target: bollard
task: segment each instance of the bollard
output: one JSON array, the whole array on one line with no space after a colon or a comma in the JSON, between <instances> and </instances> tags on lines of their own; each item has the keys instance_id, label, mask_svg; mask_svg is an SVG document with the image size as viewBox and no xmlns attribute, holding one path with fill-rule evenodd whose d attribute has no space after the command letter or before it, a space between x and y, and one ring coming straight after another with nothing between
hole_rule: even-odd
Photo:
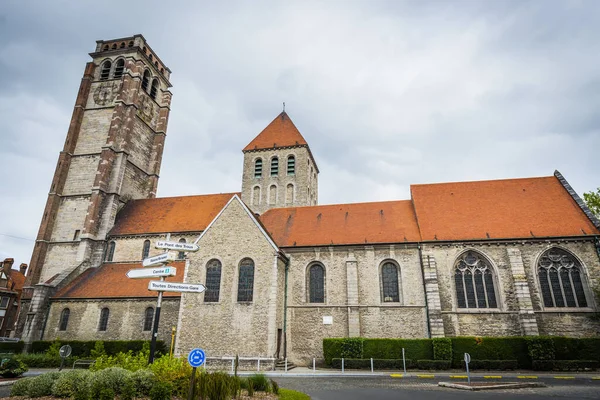
<instances>
[{"instance_id":1,"label":"bollard","mask_svg":"<svg viewBox=\"0 0 600 400\"><path fill-rule=\"evenodd\" d=\"M403 347L402 350L403 364L404 376L406 376L406 367L405 354L405 350Z\"/></svg>"},{"instance_id":2,"label":"bollard","mask_svg":"<svg viewBox=\"0 0 600 400\"><path fill-rule=\"evenodd\" d=\"M374 370L373 363L373 358L370 359L371 367L371 371L373 374Z\"/></svg>"},{"instance_id":3,"label":"bollard","mask_svg":"<svg viewBox=\"0 0 600 400\"><path fill-rule=\"evenodd\" d=\"M288 361L286 357L285 359L285 372L287 372L288 368Z\"/></svg>"},{"instance_id":4,"label":"bollard","mask_svg":"<svg viewBox=\"0 0 600 400\"><path fill-rule=\"evenodd\" d=\"M257 361L257 371L260 371L260 358L258 358Z\"/></svg>"},{"instance_id":5,"label":"bollard","mask_svg":"<svg viewBox=\"0 0 600 400\"><path fill-rule=\"evenodd\" d=\"M313 358L313 374L315 371L315 358Z\"/></svg>"},{"instance_id":6,"label":"bollard","mask_svg":"<svg viewBox=\"0 0 600 400\"><path fill-rule=\"evenodd\" d=\"M234 365L235 361L233 358L231 361L231 373L233 374L235 373L234 369Z\"/></svg>"},{"instance_id":7,"label":"bollard","mask_svg":"<svg viewBox=\"0 0 600 400\"><path fill-rule=\"evenodd\" d=\"M344 373L344 358L342 358L342 373Z\"/></svg>"}]
</instances>

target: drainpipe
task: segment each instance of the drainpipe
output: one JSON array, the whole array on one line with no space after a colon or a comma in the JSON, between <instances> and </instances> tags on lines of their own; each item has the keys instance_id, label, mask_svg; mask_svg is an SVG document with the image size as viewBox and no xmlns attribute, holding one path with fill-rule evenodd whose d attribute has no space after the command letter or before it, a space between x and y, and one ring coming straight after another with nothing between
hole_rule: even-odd
<instances>
[{"instance_id":1,"label":"drainpipe","mask_svg":"<svg viewBox=\"0 0 600 400\"><path fill-rule=\"evenodd\" d=\"M283 327L283 358L286 359L287 357L287 308L288 286L288 280L289 266L290 260L281 253L279 253L283 256L283 260L285 264L285 274L284 297L284 304Z\"/></svg>"},{"instance_id":2,"label":"drainpipe","mask_svg":"<svg viewBox=\"0 0 600 400\"><path fill-rule=\"evenodd\" d=\"M600 259L600 236L596 236L594 242L597 254L599 259Z\"/></svg>"},{"instance_id":3,"label":"drainpipe","mask_svg":"<svg viewBox=\"0 0 600 400\"><path fill-rule=\"evenodd\" d=\"M425 281L424 268L423 260L422 255L422 248L420 243L419 242L418 247L419 259L421 268L421 272L423 285L425 302L426 321L427 329L427 337L431 339L431 333L430 318L429 314L427 294Z\"/></svg>"}]
</instances>

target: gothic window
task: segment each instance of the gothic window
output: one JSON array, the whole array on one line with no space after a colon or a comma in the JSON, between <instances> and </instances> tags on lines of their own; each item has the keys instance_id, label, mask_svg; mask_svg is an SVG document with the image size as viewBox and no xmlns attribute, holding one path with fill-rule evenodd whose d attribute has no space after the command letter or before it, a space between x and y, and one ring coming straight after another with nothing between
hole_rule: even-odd
<instances>
[{"instance_id":1,"label":"gothic window","mask_svg":"<svg viewBox=\"0 0 600 400\"><path fill-rule=\"evenodd\" d=\"M277 188L275 185L271 185L269 189L269 204L273 205L277 204L276 203Z\"/></svg>"},{"instance_id":2,"label":"gothic window","mask_svg":"<svg viewBox=\"0 0 600 400\"><path fill-rule=\"evenodd\" d=\"M116 62L114 74L114 78L121 78L122 74L123 76L125 61L124 63L124 59L120 59Z\"/></svg>"},{"instance_id":3,"label":"gothic window","mask_svg":"<svg viewBox=\"0 0 600 400\"><path fill-rule=\"evenodd\" d=\"M551 248L542 254L538 263L538 275L543 302L545 307L587 307L588 305L585 294L584 287L584 280L582 267L579 261L571 254L564 250L556 248Z\"/></svg>"},{"instance_id":4,"label":"gothic window","mask_svg":"<svg viewBox=\"0 0 600 400\"><path fill-rule=\"evenodd\" d=\"M275 157L271 159L271 176L278 176L278 159L279 158Z\"/></svg>"},{"instance_id":5,"label":"gothic window","mask_svg":"<svg viewBox=\"0 0 600 400\"><path fill-rule=\"evenodd\" d=\"M294 187L291 183L286 186L286 204L292 204L294 199Z\"/></svg>"},{"instance_id":6,"label":"gothic window","mask_svg":"<svg viewBox=\"0 0 600 400\"><path fill-rule=\"evenodd\" d=\"M204 298L204 302L218 302L219 300L220 289L221 275L221 261L214 259L209 261L207 265L205 285L206 287Z\"/></svg>"},{"instance_id":7,"label":"gothic window","mask_svg":"<svg viewBox=\"0 0 600 400\"><path fill-rule=\"evenodd\" d=\"M253 205L259 205L260 203L260 188L259 186L255 186L253 189L253 193L252 202Z\"/></svg>"},{"instance_id":8,"label":"gothic window","mask_svg":"<svg viewBox=\"0 0 600 400\"><path fill-rule=\"evenodd\" d=\"M145 311L143 331L151 331L153 323L154 311L153 307L147 307Z\"/></svg>"},{"instance_id":9,"label":"gothic window","mask_svg":"<svg viewBox=\"0 0 600 400\"><path fill-rule=\"evenodd\" d=\"M381 271L381 278L382 298L383 302L400 302L400 298L398 272L398 266L391 262L387 262L382 265Z\"/></svg>"},{"instance_id":10,"label":"gothic window","mask_svg":"<svg viewBox=\"0 0 600 400\"><path fill-rule=\"evenodd\" d=\"M315 264L309 267L309 303L325 303L325 268L320 264Z\"/></svg>"},{"instance_id":11,"label":"gothic window","mask_svg":"<svg viewBox=\"0 0 600 400\"><path fill-rule=\"evenodd\" d=\"M254 263L251 259L247 258L240 262L239 275L238 289L237 302L249 302L253 301L253 292L254 270Z\"/></svg>"},{"instance_id":12,"label":"gothic window","mask_svg":"<svg viewBox=\"0 0 600 400\"><path fill-rule=\"evenodd\" d=\"M455 282L458 308L497 308L494 279L491 265L485 258L478 253L473 251L468 251L459 257L455 265Z\"/></svg>"},{"instance_id":13,"label":"gothic window","mask_svg":"<svg viewBox=\"0 0 600 400\"><path fill-rule=\"evenodd\" d=\"M145 70L143 75L142 84L142 89L147 92L151 75L150 74L149 70Z\"/></svg>"},{"instance_id":14,"label":"gothic window","mask_svg":"<svg viewBox=\"0 0 600 400\"><path fill-rule=\"evenodd\" d=\"M150 240L145 240L143 245L142 260L148 258L149 254L150 246Z\"/></svg>"},{"instance_id":15,"label":"gothic window","mask_svg":"<svg viewBox=\"0 0 600 400\"><path fill-rule=\"evenodd\" d=\"M261 178L262 176L262 170L263 162L261 158L259 158L255 161L254 176L256 178Z\"/></svg>"},{"instance_id":16,"label":"gothic window","mask_svg":"<svg viewBox=\"0 0 600 400\"><path fill-rule=\"evenodd\" d=\"M100 78L101 80L105 80L109 79L110 73L111 68L112 64L110 60L107 60L102 64Z\"/></svg>"},{"instance_id":17,"label":"gothic window","mask_svg":"<svg viewBox=\"0 0 600 400\"><path fill-rule=\"evenodd\" d=\"M295 173L295 157L292 155L290 155L287 160L287 175L294 175Z\"/></svg>"},{"instance_id":18,"label":"gothic window","mask_svg":"<svg viewBox=\"0 0 600 400\"><path fill-rule=\"evenodd\" d=\"M109 309L104 307L101 311L99 323L98 328L99 331L106 331L107 329L108 322L109 316Z\"/></svg>"},{"instance_id":19,"label":"gothic window","mask_svg":"<svg viewBox=\"0 0 600 400\"><path fill-rule=\"evenodd\" d=\"M64 308L66 309L63 309L60 316L59 329L61 331L66 331L67 329L70 313L70 309L68 308Z\"/></svg>"},{"instance_id":20,"label":"gothic window","mask_svg":"<svg viewBox=\"0 0 600 400\"><path fill-rule=\"evenodd\" d=\"M116 245L115 241L110 241L112 242L109 242L107 250L106 257L105 261L112 262L113 260Z\"/></svg>"},{"instance_id":21,"label":"gothic window","mask_svg":"<svg viewBox=\"0 0 600 400\"><path fill-rule=\"evenodd\" d=\"M181 260L185 259L185 252L183 251L179 251L178 254L177 259ZM185 238L181 238L179 241L179 243L186 243L186 239Z\"/></svg>"},{"instance_id":22,"label":"gothic window","mask_svg":"<svg viewBox=\"0 0 600 400\"><path fill-rule=\"evenodd\" d=\"M158 79L156 78L154 79L153 79L150 92L150 95L152 99L156 99L158 88Z\"/></svg>"}]
</instances>

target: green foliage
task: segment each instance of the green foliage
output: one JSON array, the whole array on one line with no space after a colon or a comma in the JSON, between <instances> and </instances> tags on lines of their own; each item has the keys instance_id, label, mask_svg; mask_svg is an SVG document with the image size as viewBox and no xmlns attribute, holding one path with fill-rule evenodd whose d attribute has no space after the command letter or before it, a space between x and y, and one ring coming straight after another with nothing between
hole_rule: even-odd
<instances>
[{"instance_id":1,"label":"green foliage","mask_svg":"<svg viewBox=\"0 0 600 400\"><path fill-rule=\"evenodd\" d=\"M147 396L149 395L155 381L155 377L154 373L150 370L146 369L141 369L132 373L128 378L134 383L135 390L138 395Z\"/></svg>"},{"instance_id":2,"label":"green foliage","mask_svg":"<svg viewBox=\"0 0 600 400\"><path fill-rule=\"evenodd\" d=\"M254 396L254 385L252 380L248 379L246 380L247 386L248 397L249 396L251 397Z\"/></svg>"},{"instance_id":3,"label":"green foliage","mask_svg":"<svg viewBox=\"0 0 600 400\"><path fill-rule=\"evenodd\" d=\"M452 342L450 338L432 338L433 352L433 360L452 360Z\"/></svg>"},{"instance_id":4,"label":"green foliage","mask_svg":"<svg viewBox=\"0 0 600 400\"><path fill-rule=\"evenodd\" d=\"M131 372L119 367L111 367L94 373L92 377L92 397L97 393L100 394L102 388L109 388L116 394L120 394L124 384Z\"/></svg>"},{"instance_id":5,"label":"green foliage","mask_svg":"<svg viewBox=\"0 0 600 400\"><path fill-rule=\"evenodd\" d=\"M452 360L452 366L455 368L464 368L464 353L469 353L473 361L478 360L517 360L520 368L531 368L531 360L527 351L527 339L522 337L458 337L451 338L453 355Z\"/></svg>"},{"instance_id":6,"label":"green foliage","mask_svg":"<svg viewBox=\"0 0 600 400\"><path fill-rule=\"evenodd\" d=\"M30 384L34 378L23 378L18 380L12 385L12 387L10 393L10 397L17 396L24 396L28 394L29 386Z\"/></svg>"},{"instance_id":7,"label":"green foliage","mask_svg":"<svg viewBox=\"0 0 600 400\"><path fill-rule=\"evenodd\" d=\"M591 191L583 194L583 197L585 202L588 207L596 216L596 217L600 218L600 188L598 188L595 192Z\"/></svg>"},{"instance_id":8,"label":"green foliage","mask_svg":"<svg viewBox=\"0 0 600 400\"><path fill-rule=\"evenodd\" d=\"M155 384L150 392L150 400L170 400L173 393L173 389L172 385L168 382L162 382L160 381L155 383Z\"/></svg>"},{"instance_id":9,"label":"green foliage","mask_svg":"<svg viewBox=\"0 0 600 400\"><path fill-rule=\"evenodd\" d=\"M19 341L17 342L0 342L0 353L12 353L17 354L22 352L24 347L24 343L23 341Z\"/></svg>"},{"instance_id":10,"label":"green foliage","mask_svg":"<svg viewBox=\"0 0 600 400\"><path fill-rule=\"evenodd\" d=\"M55 372L49 372L33 378L29 384L27 392L28 396L33 398L37 397L50 396L52 393L52 388L54 384L55 380L57 380L61 373Z\"/></svg>"},{"instance_id":11,"label":"green foliage","mask_svg":"<svg viewBox=\"0 0 600 400\"><path fill-rule=\"evenodd\" d=\"M45 353L48 357L55 358L60 358L60 355L59 351L61 347L61 343L60 343L59 339L57 339L50 343L52 344L46 349Z\"/></svg>"},{"instance_id":12,"label":"green foliage","mask_svg":"<svg viewBox=\"0 0 600 400\"><path fill-rule=\"evenodd\" d=\"M296 391L288 389L281 388L279 394L279 400L311 400L310 396L307 395L301 392Z\"/></svg>"},{"instance_id":13,"label":"green foliage","mask_svg":"<svg viewBox=\"0 0 600 400\"><path fill-rule=\"evenodd\" d=\"M136 353L142 350L144 345L148 346L150 342L141 340L132 340L130 341L101 341L107 355L115 355L119 353L126 353L129 351ZM62 345L69 344L72 348L72 356L80 358L90 358L92 350L95 348L97 341L69 341L61 340ZM33 353L45 353L52 344L52 341L33 341L31 351ZM159 340L157 343L157 354L167 354L167 348L164 341Z\"/></svg>"},{"instance_id":14,"label":"green foliage","mask_svg":"<svg viewBox=\"0 0 600 400\"><path fill-rule=\"evenodd\" d=\"M81 382L85 382L90 379L91 373L86 370L73 370L59 374L61 375L57 378L52 387L52 394L57 397L63 398L70 397L74 396L77 390L77 387L85 383Z\"/></svg>"},{"instance_id":15,"label":"green foliage","mask_svg":"<svg viewBox=\"0 0 600 400\"><path fill-rule=\"evenodd\" d=\"M556 337L551 337L554 344L555 354L556 360L595 360L600 361L600 338L578 338Z\"/></svg>"},{"instance_id":16,"label":"green foliage","mask_svg":"<svg viewBox=\"0 0 600 400\"><path fill-rule=\"evenodd\" d=\"M132 378L133 373L130 373L126 378L123 386L121 390L121 393L120 400L133 400L137 393L135 382Z\"/></svg>"},{"instance_id":17,"label":"green foliage","mask_svg":"<svg viewBox=\"0 0 600 400\"><path fill-rule=\"evenodd\" d=\"M155 360L150 366L150 368L155 375L156 379L161 382L172 382L172 389L175 395L184 395L187 393L189 386L189 379L191 375L192 368L184 358L171 358L168 356L164 356Z\"/></svg>"},{"instance_id":18,"label":"green foliage","mask_svg":"<svg viewBox=\"0 0 600 400\"><path fill-rule=\"evenodd\" d=\"M104 343L101 341L96 341L94 345L94 347L90 352L90 357L94 359L97 359L103 356L106 356L106 352L104 347Z\"/></svg>"},{"instance_id":19,"label":"green foliage","mask_svg":"<svg viewBox=\"0 0 600 400\"><path fill-rule=\"evenodd\" d=\"M449 360L417 360L417 367L418 369L427 370L445 370L450 369L451 365L451 361Z\"/></svg>"},{"instance_id":20,"label":"green foliage","mask_svg":"<svg viewBox=\"0 0 600 400\"><path fill-rule=\"evenodd\" d=\"M600 366L600 362L595 360L533 360L533 369L541 371L586 371L597 370Z\"/></svg>"},{"instance_id":21,"label":"green foliage","mask_svg":"<svg viewBox=\"0 0 600 400\"><path fill-rule=\"evenodd\" d=\"M402 359L373 359L373 368L380 370L403 370L404 367ZM371 359L344 359L344 369L371 369ZM342 362L342 358L333 358L331 366L334 368L341 369ZM416 363L412 360L406 358L406 367L407 369L416 367Z\"/></svg>"},{"instance_id":22,"label":"green foliage","mask_svg":"<svg viewBox=\"0 0 600 400\"><path fill-rule=\"evenodd\" d=\"M28 371L28 367L17 357L14 357L5 362L4 362L0 368L0 376L7 378L12 378L17 377Z\"/></svg>"},{"instance_id":23,"label":"green foliage","mask_svg":"<svg viewBox=\"0 0 600 400\"><path fill-rule=\"evenodd\" d=\"M547 360L555 360L555 348L553 338L549 337L543 337L531 337L526 339L528 348L528 353L532 361Z\"/></svg>"},{"instance_id":24,"label":"green foliage","mask_svg":"<svg viewBox=\"0 0 600 400\"><path fill-rule=\"evenodd\" d=\"M332 360L334 358L341 358L341 344L346 339L340 338L324 338L323 341L323 348L324 358L327 365L331 366Z\"/></svg>"},{"instance_id":25,"label":"green foliage","mask_svg":"<svg viewBox=\"0 0 600 400\"><path fill-rule=\"evenodd\" d=\"M472 370L482 369L487 370L514 370L518 368L518 360L472 360L469 364L469 368Z\"/></svg>"},{"instance_id":26,"label":"green foliage","mask_svg":"<svg viewBox=\"0 0 600 400\"><path fill-rule=\"evenodd\" d=\"M126 353L119 353L113 356L103 355L96 359L96 362L89 369L93 371L97 371L112 367L119 367L131 371L135 371L146 368L148 367L149 350L144 349L136 353L129 351Z\"/></svg>"},{"instance_id":27,"label":"green foliage","mask_svg":"<svg viewBox=\"0 0 600 400\"><path fill-rule=\"evenodd\" d=\"M402 359L402 349L405 348L405 357L408 359L433 359L433 352L432 341L429 339L364 339L363 354L362 358L389 359Z\"/></svg>"},{"instance_id":28,"label":"green foliage","mask_svg":"<svg viewBox=\"0 0 600 400\"><path fill-rule=\"evenodd\" d=\"M24 363L27 367L32 368L56 368L60 367L62 359L58 356L51 356L44 353L31 353L27 354L21 354L14 356ZM69 357L65 359L65 366L71 366L76 358L72 357Z\"/></svg>"},{"instance_id":29,"label":"green foliage","mask_svg":"<svg viewBox=\"0 0 600 400\"><path fill-rule=\"evenodd\" d=\"M248 380L252 383L254 390L259 391L266 392L270 392L271 390L269 379L263 374L254 374L250 376L249 375Z\"/></svg>"},{"instance_id":30,"label":"green foliage","mask_svg":"<svg viewBox=\"0 0 600 400\"><path fill-rule=\"evenodd\" d=\"M231 398L232 393L232 389L230 385L230 377L226 373L220 372L216 372L211 374L206 374L207 379L208 377L206 393L208 398L212 400L227 400Z\"/></svg>"},{"instance_id":31,"label":"green foliage","mask_svg":"<svg viewBox=\"0 0 600 400\"><path fill-rule=\"evenodd\" d=\"M279 395L279 385L272 379L270 379L270 383L272 390L272 391L275 395Z\"/></svg>"}]
</instances>

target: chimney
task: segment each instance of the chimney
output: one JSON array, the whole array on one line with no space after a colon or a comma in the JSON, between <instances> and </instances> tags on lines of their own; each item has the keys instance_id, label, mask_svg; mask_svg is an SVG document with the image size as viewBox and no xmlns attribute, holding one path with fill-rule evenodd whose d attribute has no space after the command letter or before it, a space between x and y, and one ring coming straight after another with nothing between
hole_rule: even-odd
<instances>
[{"instance_id":1,"label":"chimney","mask_svg":"<svg viewBox=\"0 0 600 400\"><path fill-rule=\"evenodd\" d=\"M4 264L3 266L5 271L9 271L14 263L14 259L12 258L6 258L3 263Z\"/></svg>"},{"instance_id":2,"label":"chimney","mask_svg":"<svg viewBox=\"0 0 600 400\"><path fill-rule=\"evenodd\" d=\"M26 275L26 273L28 265L25 263L21 263L19 267L19 271L24 275Z\"/></svg>"}]
</instances>

